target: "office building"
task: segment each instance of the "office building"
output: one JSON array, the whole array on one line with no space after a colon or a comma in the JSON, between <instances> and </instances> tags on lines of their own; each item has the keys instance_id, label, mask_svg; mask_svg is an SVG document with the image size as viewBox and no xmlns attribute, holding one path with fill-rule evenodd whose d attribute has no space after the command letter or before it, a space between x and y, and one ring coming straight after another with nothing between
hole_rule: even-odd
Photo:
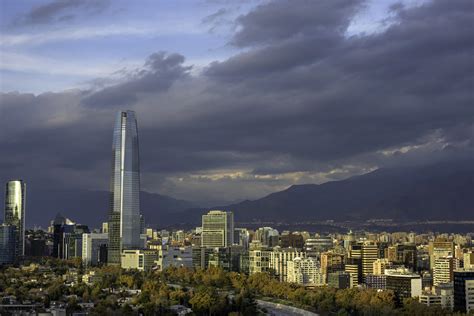
<instances>
[{"instance_id":1,"label":"office building","mask_svg":"<svg viewBox=\"0 0 474 316\"><path fill-rule=\"evenodd\" d=\"M230 272L241 272L241 258L245 251L243 247L238 245L233 245L233 246L221 248L214 248L212 253L210 253L209 258L209 267L216 267L220 268L225 271Z\"/></svg>"},{"instance_id":2,"label":"office building","mask_svg":"<svg viewBox=\"0 0 474 316\"><path fill-rule=\"evenodd\" d=\"M159 245L156 250L158 251L157 269L160 271L169 267L178 267L193 268L193 248L189 246L177 246Z\"/></svg>"},{"instance_id":3,"label":"office building","mask_svg":"<svg viewBox=\"0 0 474 316\"><path fill-rule=\"evenodd\" d=\"M454 285L454 311L468 313L474 310L474 270L470 269L460 269L453 272Z\"/></svg>"},{"instance_id":4,"label":"office building","mask_svg":"<svg viewBox=\"0 0 474 316\"><path fill-rule=\"evenodd\" d=\"M11 180L6 183L5 207L4 218L4 224L11 225L15 228L15 236L16 240L15 245L15 259L17 259L25 254L25 214L26 192L26 184L21 180Z\"/></svg>"},{"instance_id":5,"label":"office building","mask_svg":"<svg viewBox=\"0 0 474 316\"><path fill-rule=\"evenodd\" d=\"M101 248L108 245L108 233L84 233L82 236L82 258L84 265L89 266L93 266L106 263L102 253L101 256Z\"/></svg>"},{"instance_id":6,"label":"office building","mask_svg":"<svg viewBox=\"0 0 474 316\"><path fill-rule=\"evenodd\" d=\"M155 250L149 250L137 249L133 250L129 249L127 250L123 250L121 257L121 267L124 269L129 270L148 271L157 266L158 256L158 252Z\"/></svg>"},{"instance_id":7,"label":"office building","mask_svg":"<svg viewBox=\"0 0 474 316\"><path fill-rule=\"evenodd\" d=\"M138 131L136 118L134 111L121 111L117 115L113 133L112 156L112 172L110 184L110 203L108 228L109 232L108 261L109 264L120 265L122 250L129 249L138 249L143 248L143 241L141 237L140 196L140 173L139 150Z\"/></svg>"},{"instance_id":8,"label":"office building","mask_svg":"<svg viewBox=\"0 0 474 316\"><path fill-rule=\"evenodd\" d=\"M323 278L323 283L327 283L328 274L333 272L340 271L344 271L344 255L342 254L331 251L320 253L321 271Z\"/></svg>"},{"instance_id":9,"label":"office building","mask_svg":"<svg viewBox=\"0 0 474 316\"><path fill-rule=\"evenodd\" d=\"M305 252L306 252L308 256L318 257L319 256L321 252L327 251L332 248L333 248L334 244L333 243L333 239L329 236L316 236L313 238L309 238L305 240L304 246Z\"/></svg>"},{"instance_id":10,"label":"office building","mask_svg":"<svg viewBox=\"0 0 474 316\"><path fill-rule=\"evenodd\" d=\"M331 287L339 289L343 289L350 288L351 286L351 277L349 273L344 271L335 271L337 272L332 272L328 273L327 282L328 286Z\"/></svg>"},{"instance_id":11,"label":"office building","mask_svg":"<svg viewBox=\"0 0 474 316\"><path fill-rule=\"evenodd\" d=\"M474 269L474 251L471 250L463 254L463 267L466 269Z\"/></svg>"},{"instance_id":12,"label":"office building","mask_svg":"<svg viewBox=\"0 0 474 316\"><path fill-rule=\"evenodd\" d=\"M419 302L427 306L439 306L443 308L452 310L454 305L454 293L452 284L443 284L432 288L428 291L423 292L419 297Z\"/></svg>"},{"instance_id":13,"label":"office building","mask_svg":"<svg viewBox=\"0 0 474 316\"><path fill-rule=\"evenodd\" d=\"M440 237L438 237L433 241L429 243L430 266L430 269L433 270L435 264L435 260L439 258L450 257L454 257L455 251L455 247L453 242L448 240L448 239Z\"/></svg>"},{"instance_id":14,"label":"office building","mask_svg":"<svg viewBox=\"0 0 474 316\"><path fill-rule=\"evenodd\" d=\"M385 269L389 269L392 268L393 264L388 259L384 258L378 258L380 259L376 259L373 263L373 269L372 274L375 275L384 275L385 273Z\"/></svg>"},{"instance_id":15,"label":"office building","mask_svg":"<svg viewBox=\"0 0 474 316\"><path fill-rule=\"evenodd\" d=\"M17 247L16 246L17 239L16 236L17 229L15 226L11 225L4 224L0 224L0 265L14 264L15 260L15 256Z\"/></svg>"},{"instance_id":16,"label":"office building","mask_svg":"<svg viewBox=\"0 0 474 316\"><path fill-rule=\"evenodd\" d=\"M453 282L453 272L455 268L455 259L452 257L443 257L435 259L434 263L433 272L433 286L437 286L441 284Z\"/></svg>"},{"instance_id":17,"label":"office building","mask_svg":"<svg viewBox=\"0 0 474 316\"><path fill-rule=\"evenodd\" d=\"M290 247L295 248L302 249L305 243L303 236L300 233L296 232L283 232L280 237L280 244L282 248L286 248Z\"/></svg>"},{"instance_id":18,"label":"office building","mask_svg":"<svg viewBox=\"0 0 474 316\"><path fill-rule=\"evenodd\" d=\"M362 274L364 279L366 275L374 273L373 272L373 265L376 260L380 258L380 254L378 245L374 243L366 243L362 245L362 253L361 257L362 263Z\"/></svg>"},{"instance_id":19,"label":"office building","mask_svg":"<svg viewBox=\"0 0 474 316\"><path fill-rule=\"evenodd\" d=\"M355 258L351 257L346 259L345 268L345 272L349 273L350 277L351 285L351 287L356 287L360 284L361 284L363 280L362 271L362 262L361 258Z\"/></svg>"},{"instance_id":20,"label":"office building","mask_svg":"<svg viewBox=\"0 0 474 316\"><path fill-rule=\"evenodd\" d=\"M401 305L404 299L412 297L419 297L422 293L422 283L421 276L417 274L411 272L407 269L385 269L386 279L386 289L394 292L397 301L397 305Z\"/></svg>"},{"instance_id":21,"label":"office building","mask_svg":"<svg viewBox=\"0 0 474 316\"><path fill-rule=\"evenodd\" d=\"M386 288L386 280L387 276L384 274L369 274L365 276L365 283L368 289L369 288L380 290L385 290Z\"/></svg>"},{"instance_id":22,"label":"office building","mask_svg":"<svg viewBox=\"0 0 474 316\"><path fill-rule=\"evenodd\" d=\"M219 247L226 247L231 246L234 242L234 222L233 213L219 210L212 210L202 216L202 222L201 245L203 247L208 247L212 248Z\"/></svg>"},{"instance_id":23,"label":"office building","mask_svg":"<svg viewBox=\"0 0 474 316\"><path fill-rule=\"evenodd\" d=\"M262 246L273 247L278 245L279 243L279 231L270 227L261 227L256 230L252 241L260 241L262 245Z\"/></svg>"},{"instance_id":24,"label":"office building","mask_svg":"<svg viewBox=\"0 0 474 316\"><path fill-rule=\"evenodd\" d=\"M248 249L249 247L250 236L249 231L245 228L235 228L234 231L234 244L242 246L244 249Z\"/></svg>"},{"instance_id":25,"label":"office building","mask_svg":"<svg viewBox=\"0 0 474 316\"><path fill-rule=\"evenodd\" d=\"M193 247L192 248L192 264L194 269L201 269L206 270L209 266L209 260L210 254L214 251L213 248L195 246Z\"/></svg>"}]
</instances>

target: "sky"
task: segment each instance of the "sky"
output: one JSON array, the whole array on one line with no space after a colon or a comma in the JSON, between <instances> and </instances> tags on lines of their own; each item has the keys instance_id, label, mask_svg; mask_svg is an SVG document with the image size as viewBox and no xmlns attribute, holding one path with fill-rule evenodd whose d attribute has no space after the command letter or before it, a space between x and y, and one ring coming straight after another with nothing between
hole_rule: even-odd
<instances>
[{"instance_id":1,"label":"sky","mask_svg":"<svg viewBox=\"0 0 474 316\"><path fill-rule=\"evenodd\" d=\"M461 157L472 157L474 133L474 2L470 0L406 0L402 1L350 0L199 1L51 0L19 1L0 1L0 181L21 177L33 188L107 190L110 176L113 121L118 110L129 109L136 111L138 117L143 190L208 204L254 199L296 184L328 182L366 173L378 168L428 163Z\"/></svg>"}]
</instances>

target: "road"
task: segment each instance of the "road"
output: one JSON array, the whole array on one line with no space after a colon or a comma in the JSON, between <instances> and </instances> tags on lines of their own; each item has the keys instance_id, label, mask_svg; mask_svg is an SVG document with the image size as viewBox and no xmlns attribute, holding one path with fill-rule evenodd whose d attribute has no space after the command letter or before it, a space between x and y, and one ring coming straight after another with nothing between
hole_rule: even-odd
<instances>
[{"instance_id":1,"label":"road","mask_svg":"<svg viewBox=\"0 0 474 316\"><path fill-rule=\"evenodd\" d=\"M257 303L259 307L264 308L267 310L269 315L280 316L294 316L298 315L309 316L319 316L319 314L318 314L298 308L277 303L270 302L262 300L256 300Z\"/></svg>"}]
</instances>

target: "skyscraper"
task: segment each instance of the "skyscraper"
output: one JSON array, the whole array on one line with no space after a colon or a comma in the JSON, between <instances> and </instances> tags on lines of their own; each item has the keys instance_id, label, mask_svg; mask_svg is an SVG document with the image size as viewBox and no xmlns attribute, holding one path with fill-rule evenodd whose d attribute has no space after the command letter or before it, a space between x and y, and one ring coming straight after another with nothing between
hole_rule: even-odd
<instances>
[{"instance_id":1,"label":"skyscraper","mask_svg":"<svg viewBox=\"0 0 474 316\"><path fill-rule=\"evenodd\" d=\"M121 263L121 254L123 249L136 249L144 247L140 239L140 182L139 159L139 148L137 122L134 111L120 111L117 115L113 133L112 156L112 173L110 185L109 235L108 263L117 265Z\"/></svg>"},{"instance_id":2,"label":"skyscraper","mask_svg":"<svg viewBox=\"0 0 474 316\"><path fill-rule=\"evenodd\" d=\"M7 182L6 187L5 205L4 224L15 226L15 258L17 258L24 255L25 245L25 204L26 184L21 180L12 180Z\"/></svg>"}]
</instances>

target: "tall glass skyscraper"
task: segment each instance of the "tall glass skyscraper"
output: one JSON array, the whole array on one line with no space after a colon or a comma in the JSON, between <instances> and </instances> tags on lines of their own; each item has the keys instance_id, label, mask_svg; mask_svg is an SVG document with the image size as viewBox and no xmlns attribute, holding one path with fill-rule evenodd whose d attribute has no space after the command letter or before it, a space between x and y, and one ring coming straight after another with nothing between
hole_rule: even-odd
<instances>
[{"instance_id":1,"label":"tall glass skyscraper","mask_svg":"<svg viewBox=\"0 0 474 316\"><path fill-rule=\"evenodd\" d=\"M117 115L113 133L112 156L112 173L110 185L109 237L108 260L108 264L121 264L121 253L123 249L137 249L142 247L140 236L140 181L139 158L139 147L137 123L135 113L127 110L119 112Z\"/></svg>"},{"instance_id":2,"label":"tall glass skyscraper","mask_svg":"<svg viewBox=\"0 0 474 316\"><path fill-rule=\"evenodd\" d=\"M5 205L4 224L14 226L15 230L15 258L17 258L24 255L25 251L25 204L26 184L21 180L12 180L7 182L6 187Z\"/></svg>"}]
</instances>

